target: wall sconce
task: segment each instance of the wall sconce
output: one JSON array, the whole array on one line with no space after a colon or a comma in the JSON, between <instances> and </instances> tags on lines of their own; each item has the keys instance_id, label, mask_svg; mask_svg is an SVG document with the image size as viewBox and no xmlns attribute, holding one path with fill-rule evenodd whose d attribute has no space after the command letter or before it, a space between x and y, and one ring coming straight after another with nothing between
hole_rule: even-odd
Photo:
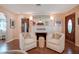
<instances>
[{"instance_id":1,"label":"wall sconce","mask_svg":"<svg viewBox=\"0 0 79 59\"><path fill-rule=\"evenodd\" d=\"M34 19L33 21L33 16L30 16L29 21L30 19L30 21L34 26L36 23Z\"/></svg>"},{"instance_id":2,"label":"wall sconce","mask_svg":"<svg viewBox=\"0 0 79 59\"><path fill-rule=\"evenodd\" d=\"M50 15L50 19L53 20L55 18L51 16Z\"/></svg>"},{"instance_id":3,"label":"wall sconce","mask_svg":"<svg viewBox=\"0 0 79 59\"><path fill-rule=\"evenodd\" d=\"M33 16L29 16L31 17L28 19L33 20Z\"/></svg>"}]
</instances>

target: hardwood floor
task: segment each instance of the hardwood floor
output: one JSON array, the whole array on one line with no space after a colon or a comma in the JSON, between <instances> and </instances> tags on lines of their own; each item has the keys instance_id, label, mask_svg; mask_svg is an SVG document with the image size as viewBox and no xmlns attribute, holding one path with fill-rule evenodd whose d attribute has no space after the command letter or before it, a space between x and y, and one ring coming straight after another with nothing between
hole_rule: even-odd
<instances>
[{"instance_id":1,"label":"hardwood floor","mask_svg":"<svg viewBox=\"0 0 79 59\"><path fill-rule=\"evenodd\" d=\"M60 54L60 53L57 52L53 50L46 48L47 47L40 49L42 48L37 47L37 48L32 49L28 51L26 51L30 54ZM79 47L76 46L68 42L66 42L65 47L65 49L61 54L74 54L79 54Z\"/></svg>"},{"instance_id":2,"label":"hardwood floor","mask_svg":"<svg viewBox=\"0 0 79 59\"><path fill-rule=\"evenodd\" d=\"M19 44L18 40L14 40L9 43L7 43L3 40L0 40L0 54L5 52L5 53L9 51L10 50L21 50L19 48ZM18 54L20 53L18 52L17 52ZM12 53L13 53L13 52L12 51Z\"/></svg>"},{"instance_id":3,"label":"hardwood floor","mask_svg":"<svg viewBox=\"0 0 79 59\"><path fill-rule=\"evenodd\" d=\"M20 50L19 46L19 42L17 38L16 40L14 40L8 43L5 43L5 41L0 41L0 53L4 51L13 50ZM59 54L59 53L53 50L49 49L45 47L46 48L41 48L37 47L37 48L32 49L28 51L27 50L28 54ZM62 54L79 54L79 47L76 46L68 42L66 42L65 47L65 49ZM17 54L18 54L18 53L17 52Z\"/></svg>"}]
</instances>

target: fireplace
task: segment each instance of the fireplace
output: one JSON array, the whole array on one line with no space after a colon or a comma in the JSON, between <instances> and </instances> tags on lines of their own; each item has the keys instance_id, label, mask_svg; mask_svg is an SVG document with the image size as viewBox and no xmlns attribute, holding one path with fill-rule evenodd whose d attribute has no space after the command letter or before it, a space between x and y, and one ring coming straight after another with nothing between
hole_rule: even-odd
<instances>
[{"instance_id":1,"label":"fireplace","mask_svg":"<svg viewBox=\"0 0 79 59\"><path fill-rule=\"evenodd\" d=\"M37 39L38 41L39 37L43 36L41 37L45 37L44 38L46 41L46 37L47 33L36 33Z\"/></svg>"}]
</instances>

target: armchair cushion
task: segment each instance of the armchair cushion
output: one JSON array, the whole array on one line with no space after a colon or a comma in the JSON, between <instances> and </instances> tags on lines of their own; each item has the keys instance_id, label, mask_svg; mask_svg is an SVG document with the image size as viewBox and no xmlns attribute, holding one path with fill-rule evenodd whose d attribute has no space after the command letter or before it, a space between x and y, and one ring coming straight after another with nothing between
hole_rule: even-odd
<instances>
[{"instance_id":1,"label":"armchair cushion","mask_svg":"<svg viewBox=\"0 0 79 59\"><path fill-rule=\"evenodd\" d=\"M25 39L25 44L30 44L36 41L32 39Z\"/></svg>"},{"instance_id":2,"label":"armchair cushion","mask_svg":"<svg viewBox=\"0 0 79 59\"><path fill-rule=\"evenodd\" d=\"M58 33L54 33L52 36L53 39L59 39L62 35Z\"/></svg>"},{"instance_id":3,"label":"armchair cushion","mask_svg":"<svg viewBox=\"0 0 79 59\"><path fill-rule=\"evenodd\" d=\"M53 39L47 41L50 42L48 43L59 45L59 40Z\"/></svg>"},{"instance_id":4,"label":"armchair cushion","mask_svg":"<svg viewBox=\"0 0 79 59\"><path fill-rule=\"evenodd\" d=\"M23 33L24 40L25 39L27 39L32 38L30 34L28 33Z\"/></svg>"}]
</instances>

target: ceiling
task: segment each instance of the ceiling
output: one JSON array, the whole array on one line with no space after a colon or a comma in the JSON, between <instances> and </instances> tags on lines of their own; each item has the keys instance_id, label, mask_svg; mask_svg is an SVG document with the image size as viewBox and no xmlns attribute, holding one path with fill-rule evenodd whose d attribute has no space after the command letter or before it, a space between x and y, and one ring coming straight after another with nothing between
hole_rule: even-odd
<instances>
[{"instance_id":1,"label":"ceiling","mask_svg":"<svg viewBox=\"0 0 79 59\"><path fill-rule=\"evenodd\" d=\"M69 10L78 5L76 4L39 4L41 5L37 4L2 4L4 5L0 5L3 6L5 8L6 8L13 12L20 14L20 13L27 14L42 14L40 15L46 14L50 14L61 13Z\"/></svg>"}]
</instances>

